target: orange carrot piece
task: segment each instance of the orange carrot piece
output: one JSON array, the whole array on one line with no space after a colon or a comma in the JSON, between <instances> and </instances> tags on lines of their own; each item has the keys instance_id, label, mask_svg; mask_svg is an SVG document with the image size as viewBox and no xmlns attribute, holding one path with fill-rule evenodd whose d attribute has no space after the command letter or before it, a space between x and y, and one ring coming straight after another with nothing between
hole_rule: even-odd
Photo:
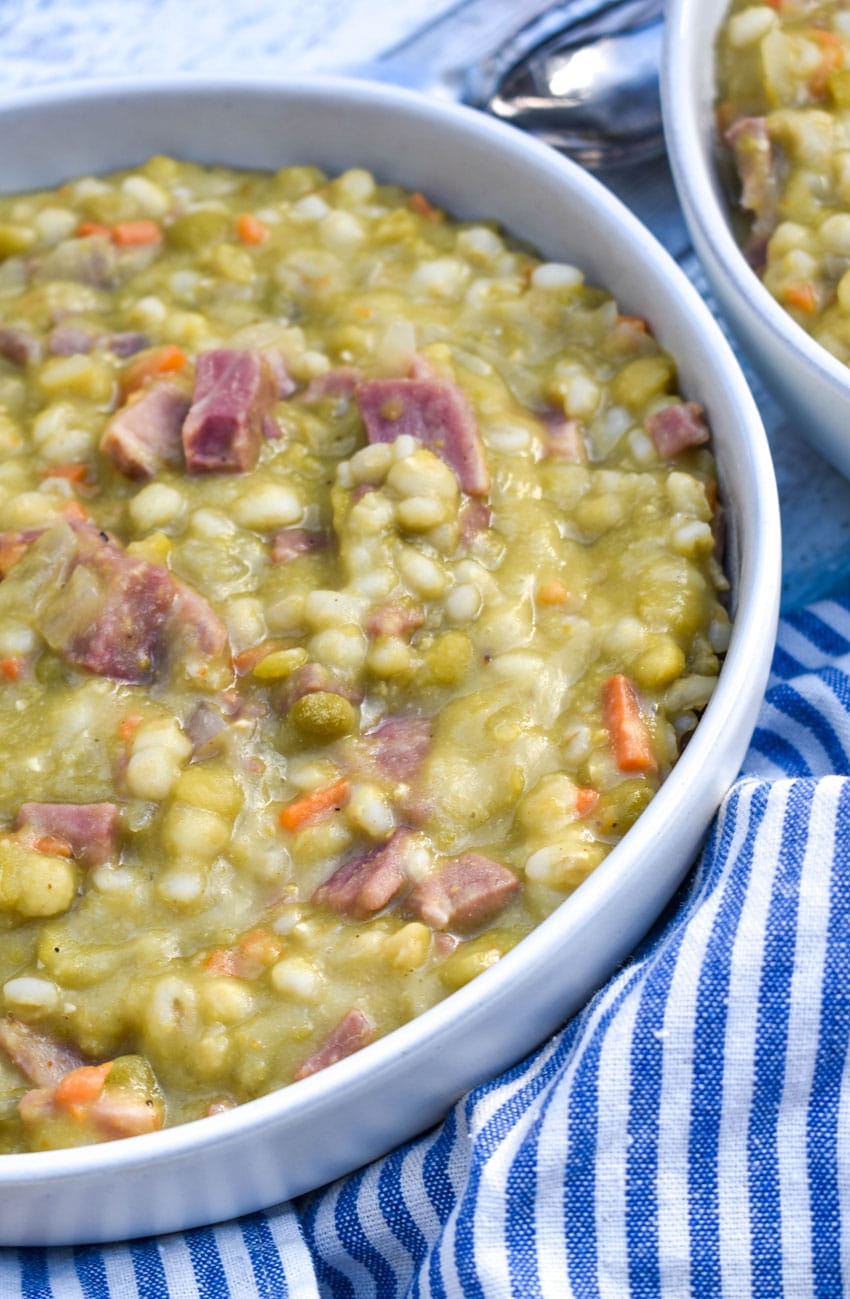
<instances>
[{"instance_id":1,"label":"orange carrot piece","mask_svg":"<svg viewBox=\"0 0 850 1299\"><path fill-rule=\"evenodd\" d=\"M186 353L179 347L173 344L166 344L140 353L128 363L123 372L121 380L122 392L125 398L150 380L163 375L179 372L186 365L187 359Z\"/></svg>"},{"instance_id":2,"label":"orange carrot piece","mask_svg":"<svg viewBox=\"0 0 850 1299\"><path fill-rule=\"evenodd\" d=\"M551 606L563 605L569 597L569 591L561 582L553 580L541 584L537 590L537 601L541 604Z\"/></svg>"},{"instance_id":3,"label":"orange carrot piece","mask_svg":"<svg viewBox=\"0 0 850 1299\"><path fill-rule=\"evenodd\" d=\"M618 323L624 323L629 324L643 332L649 334L652 332L646 319L640 316L626 313L622 313L618 318Z\"/></svg>"},{"instance_id":4,"label":"orange carrot piece","mask_svg":"<svg viewBox=\"0 0 850 1299\"><path fill-rule=\"evenodd\" d=\"M42 854L68 858L72 856L72 847L66 840L56 836L48 835L43 835L33 841L31 845L34 850Z\"/></svg>"},{"instance_id":5,"label":"orange carrot piece","mask_svg":"<svg viewBox=\"0 0 850 1299\"><path fill-rule=\"evenodd\" d=\"M782 290L782 297L787 304L797 308L807 314L812 314L817 308L817 299L814 285L809 281L802 281L789 284Z\"/></svg>"},{"instance_id":6,"label":"orange carrot piece","mask_svg":"<svg viewBox=\"0 0 850 1299\"><path fill-rule=\"evenodd\" d=\"M144 246L161 241L162 235L160 227L155 221L148 219L121 221L111 227L111 237L118 246Z\"/></svg>"},{"instance_id":7,"label":"orange carrot piece","mask_svg":"<svg viewBox=\"0 0 850 1299\"><path fill-rule=\"evenodd\" d=\"M602 695L604 721L609 732L617 766L622 772L646 772L656 769L656 764L649 728L642 713L633 684L626 676L617 673L604 683Z\"/></svg>"},{"instance_id":8,"label":"orange carrot piece","mask_svg":"<svg viewBox=\"0 0 850 1299\"><path fill-rule=\"evenodd\" d=\"M110 227L104 224L92 221L84 221L78 225L75 232L78 237L88 237L96 235L100 235L111 236Z\"/></svg>"},{"instance_id":9,"label":"orange carrot piece","mask_svg":"<svg viewBox=\"0 0 850 1299\"><path fill-rule=\"evenodd\" d=\"M88 465L81 463L71 463L48 466L39 471L42 478L62 478L74 483L80 483L86 480L88 472Z\"/></svg>"},{"instance_id":10,"label":"orange carrot piece","mask_svg":"<svg viewBox=\"0 0 850 1299\"><path fill-rule=\"evenodd\" d=\"M597 790L589 787L578 787L576 794L575 804L577 816L581 817L589 813L599 800L599 794Z\"/></svg>"},{"instance_id":11,"label":"orange carrot piece","mask_svg":"<svg viewBox=\"0 0 850 1299\"><path fill-rule=\"evenodd\" d=\"M84 1117L85 1110L96 1102L100 1095L113 1065L112 1060L99 1065L78 1067L64 1076L57 1085L54 1095L55 1103L68 1111L77 1119Z\"/></svg>"},{"instance_id":12,"label":"orange carrot piece","mask_svg":"<svg viewBox=\"0 0 850 1299\"><path fill-rule=\"evenodd\" d=\"M844 51L841 38L833 32L824 29L812 28L805 34L821 47L821 63L808 79L808 87L812 95L820 97L827 93L830 72L842 66L844 61Z\"/></svg>"},{"instance_id":13,"label":"orange carrot piece","mask_svg":"<svg viewBox=\"0 0 850 1299\"><path fill-rule=\"evenodd\" d=\"M118 727L118 734L121 739L127 741L131 739L138 729L143 720L142 714L134 713L129 713L123 718Z\"/></svg>"},{"instance_id":14,"label":"orange carrot piece","mask_svg":"<svg viewBox=\"0 0 850 1299\"><path fill-rule=\"evenodd\" d=\"M260 245L269 237L269 227L252 213L246 212L241 214L236 221L236 235L244 243L250 245Z\"/></svg>"},{"instance_id":15,"label":"orange carrot piece","mask_svg":"<svg viewBox=\"0 0 850 1299\"><path fill-rule=\"evenodd\" d=\"M410 194L408 201L409 208L414 212L430 221L439 221L443 219L443 213L427 199L425 195L418 191Z\"/></svg>"},{"instance_id":16,"label":"orange carrot piece","mask_svg":"<svg viewBox=\"0 0 850 1299\"><path fill-rule=\"evenodd\" d=\"M282 829L292 832L319 819L326 813L345 804L349 794L350 782L344 778L331 785L305 795L284 806L277 815Z\"/></svg>"},{"instance_id":17,"label":"orange carrot piece","mask_svg":"<svg viewBox=\"0 0 850 1299\"><path fill-rule=\"evenodd\" d=\"M291 647L292 642L284 640L269 640L240 651L233 655L233 666L238 675L243 675L253 670L256 665L273 652Z\"/></svg>"},{"instance_id":18,"label":"orange carrot piece","mask_svg":"<svg viewBox=\"0 0 850 1299\"><path fill-rule=\"evenodd\" d=\"M22 659L18 656L8 656L0 659L0 674L6 681L13 682L20 679L23 671L23 664Z\"/></svg>"},{"instance_id":19,"label":"orange carrot piece","mask_svg":"<svg viewBox=\"0 0 850 1299\"><path fill-rule=\"evenodd\" d=\"M206 957L203 962L204 969L213 974L236 977L238 962L238 951L233 948L221 948L215 950Z\"/></svg>"},{"instance_id":20,"label":"orange carrot piece","mask_svg":"<svg viewBox=\"0 0 850 1299\"><path fill-rule=\"evenodd\" d=\"M76 521L87 521L90 517L90 512L78 500L70 500L61 509L61 513L64 518Z\"/></svg>"}]
</instances>

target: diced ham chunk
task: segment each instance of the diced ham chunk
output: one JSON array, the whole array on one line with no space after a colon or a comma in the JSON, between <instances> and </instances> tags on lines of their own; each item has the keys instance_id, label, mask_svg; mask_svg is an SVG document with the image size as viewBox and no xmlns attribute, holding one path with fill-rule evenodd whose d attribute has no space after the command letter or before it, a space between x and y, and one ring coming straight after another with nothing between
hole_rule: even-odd
<instances>
[{"instance_id":1,"label":"diced ham chunk","mask_svg":"<svg viewBox=\"0 0 850 1299\"><path fill-rule=\"evenodd\" d=\"M264 432L264 424L277 398L277 382L266 359L260 352L219 349L201 353L197 360L193 398L182 432L187 471L191 474L242 473L252 469L256 463Z\"/></svg>"},{"instance_id":2,"label":"diced ham chunk","mask_svg":"<svg viewBox=\"0 0 850 1299\"><path fill-rule=\"evenodd\" d=\"M48 338L48 350L51 355L65 356L88 353L95 345L95 335L89 327L69 320L58 323L52 330Z\"/></svg>"},{"instance_id":3,"label":"diced ham chunk","mask_svg":"<svg viewBox=\"0 0 850 1299\"><path fill-rule=\"evenodd\" d=\"M426 447L439 456L453 469L463 490L472 495L486 495L489 489L489 474L479 429L469 400L459 386L447 380L422 378L371 379L358 386L356 397L369 442L392 442L404 434L414 435Z\"/></svg>"},{"instance_id":4,"label":"diced ham chunk","mask_svg":"<svg viewBox=\"0 0 850 1299\"><path fill-rule=\"evenodd\" d=\"M154 476L163 465L182 463L182 429L190 404L185 394L173 384L161 383L139 392L117 411L108 424L99 447L127 477L134 479L148 479Z\"/></svg>"},{"instance_id":5,"label":"diced ham chunk","mask_svg":"<svg viewBox=\"0 0 850 1299\"><path fill-rule=\"evenodd\" d=\"M735 164L742 186L740 203L743 207L754 214L752 233L754 246L761 247L776 226L779 210L780 176L781 159L770 138L767 121L764 117L750 117L739 118L726 132L726 139L732 149Z\"/></svg>"},{"instance_id":6,"label":"diced ham chunk","mask_svg":"<svg viewBox=\"0 0 850 1299\"><path fill-rule=\"evenodd\" d=\"M372 636L388 636L405 637L424 623L424 612L421 607L410 602L399 601L375 607L368 616L366 626L367 633Z\"/></svg>"},{"instance_id":7,"label":"diced ham chunk","mask_svg":"<svg viewBox=\"0 0 850 1299\"><path fill-rule=\"evenodd\" d=\"M647 417L644 423L645 430L654 443L661 459L668 459L691 447L706 443L710 436L702 408L697 402L683 402L666 406Z\"/></svg>"},{"instance_id":8,"label":"diced ham chunk","mask_svg":"<svg viewBox=\"0 0 850 1299\"><path fill-rule=\"evenodd\" d=\"M40 358L40 345L37 339L24 331L10 326L0 326L0 355L14 365L23 368L29 363Z\"/></svg>"},{"instance_id":9,"label":"diced ham chunk","mask_svg":"<svg viewBox=\"0 0 850 1299\"><path fill-rule=\"evenodd\" d=\"M309 405L328 397L351 399L362 378L362 372L354 366L342 366L311 379L300 398Z\"/></svg>"},{"instance_id":10,"label":"diced ham chunk","mask_svg":"<svg viewBox=\"0 0 850 1299\"><path fill-rule=\"evenodd\" d=\"M151 346L149 338L140 331L122 331L106 335L101 341L104 347L118 357L124 358L129 357Z\"/></svg>"},{"instance_id":11,"label":"diced ham chunk","mask_svg":"<svg viewBox=\"0 0 850 1299\"><path fill-rule=\"evenodd\" d=\"M407 899L406 910L435 930L455 930L464 932L489 923L514 897L520 889L519 881L509 870L483 855L472 851L450 860L416 886Z\"/></svg>"},{"instance_id":12,"label":"diced ham chunk","mask_svg":"<svg viewBox=\"0 0 850 1299\"><path fill-rule=\"evenodd\" d=\"M412 835L406 831L400 830L395 832L388 842L377 847L368 853L343 864L314 894L312 900L352 919L362 920L372 916L389 905L407 883L407 857Z\"/></svg>"},{"instance_id":13,"label":"diced ham chunk","mask_svg":"<svg viewBox=\"0 0 850 1299\"><path fill-rule=\"evenodd\" d=\"M271 558L274 563L286 563L301 555L312 553L326 549L330 543L327 533L320 531L310 531L304 528L288 527L279 530L272 539L271 548Z\"/></svg>"},{"instance_id":14,"label":"diced ham chunk","mask_svg":"<svg viewBox=\"0 0 850 1299\"><path fill-rule=\"evenodd\" d=\"M544 423L546 427L545 444L547 457L559 459L578 464L587 463L587 452L585 440L585 428L582 421L553 413L544 417Z\"/></svg>"},{"instance_id":15,"label":"diced ham chunk","mask_svg":"<svg viewBox=\"0 0 850 1299\"><path fill-rule=\"evenodd\" d=\"M321 1047L304 1060L294 1074L295 1081L305 1078L355 1053L374 1039L375 1028L368 1016L357 1008L352 1008L331 1032Z\"/></svg>"},{"instance_id":16,"label":"diced ham chunk","mask_svg":"<svg viewBox=\"0 0 850 1299\"><path fill-rule=\"evenodd\" d=\"M139 683L149 680L162 661L178 647L206 660L226 656L229 640L223 623L200 594L174 578L166 568L128 554L106 534L87 523L59 521L43 532L32 544L33 563L23 588L34 603L34 623L50 647L70 664L115 680Z\"/></svg>"},{"instance_id":17,"label":"diced ham chunk","mask_svg":"<svg viewBox=\"0 0 850 1299\"><path fill-rule=\"evenodd\" d=\"M416 778L431 748L433 729L432 721L427 717L410 716L386 719L379 727L364 737L370 758L382 775L392 780L410 783Z\"/></svg>"},{"instance_id":18,"label":"diced ham chunk","mask_svg":"<svg viewBox=\"0 0 850 1299\"><path fill-rule=\"evenodd\" d=\"M490 527L491 519L491 511L489 505L481 499L469 499L462 508L460 514L460 541L462 545L468 547L477 536Z\"/></svg>"},{"instance_id":19,"label":"diced ham chunk","mask_svg":"<svg viewBox=\"0 0 850 1299\"><path fill-rule=\"evenodd\" d=\"M117 853L120 824L120 812L117 805L109 802L87 804L31 803L21 804L14 825L15 830L23 832L26 838L37 838L43 836L54 836L68 843L74 858L89 866L96 866L113 859Z\"/></svg>"},{"instance_id":20,"label":"diced ham chunk","mask_svg":"<svg viewBox=\"0 0 850 1299\"><path fill-rule=\"evenodd\" d=\"M87 1062L77 1049L57 1041L47 1033L37 1029L12 1016L0 1019L0 1047L27 1081L38 1087L49 1087L59 1082L64 1075Z\"/></svg>"}]
</instances>

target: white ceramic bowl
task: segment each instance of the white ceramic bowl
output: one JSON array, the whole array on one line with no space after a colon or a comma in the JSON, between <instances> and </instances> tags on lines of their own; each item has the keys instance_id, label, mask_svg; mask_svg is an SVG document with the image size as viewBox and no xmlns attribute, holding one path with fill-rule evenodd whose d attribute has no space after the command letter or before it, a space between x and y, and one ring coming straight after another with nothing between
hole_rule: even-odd
<instances>
[{"instance_id":1,"label":"white ceramic bowl","mask_svg":"<svg viewBox=\"0 0 850 1299\"><path fill-rule=\"evenodd\" d=\"M275 168L287 163L314 162L331 171L355 164L427 194L459 216L494 217L552 258L571 260L616 293L623 311L647 314L659 339L678 356L682 391L705 405L712 425L729 525L729 567L737 608L733 638L716 693L683 757L645 814L585 884L497 965L420 1018L328 1070L233 1111L160 1133L77 1150L0 1157L0 1244L66 1243L125 1238L219 1220L280 1201L354 1168L434 1123L462 1092L519 1059L575 1011L644 934L685 874L722 794L736 775L752 731L772 652L779 595L779 521L772 466L758 414L734 358L702 301L663 250L622 206L586 174L541 144L478 113L428 101L395 89L337 80L282 83L188 82L59 87L0 101L3 187L11 191L135 163L160 150L202 161Z\"/></svg>"},{"instance_id":2,"label":"white ceramic bowl","mask_svg":"<svg viewBox=\"0 0 850 1299\"><path fill-rule=\"evenodd\" d=\"M807 334L768 292L741 252L732 232L728 197L724 192L716 169L714 42L729 0L669 0L665 23L665 39L662 66L662 100L667 147L676 188L694 246L718 302L760 376L793 419L795 429L810 442L844 475L850 477L850 370Z\"/></svg>"}]
</instances>

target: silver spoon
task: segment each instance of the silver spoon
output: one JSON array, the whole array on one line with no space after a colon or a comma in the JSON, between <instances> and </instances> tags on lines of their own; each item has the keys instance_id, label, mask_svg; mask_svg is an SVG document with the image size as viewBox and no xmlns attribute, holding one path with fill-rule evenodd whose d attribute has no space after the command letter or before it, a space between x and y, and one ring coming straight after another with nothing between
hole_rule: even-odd
<instances>
[{"instance_id":1,"label":"silver spoon","mask_svg":"<svg viewBox=\"0 0 850 1299\"><path fill-rule=\"evenodd\" d=\"M663 21L663 0L567 0L532 19L499 49L468 72L463 91L463 99L535 135L593 169L624 163L635 164L660 155L664 148L658 79Z\"/></svg>"}]
</instances>

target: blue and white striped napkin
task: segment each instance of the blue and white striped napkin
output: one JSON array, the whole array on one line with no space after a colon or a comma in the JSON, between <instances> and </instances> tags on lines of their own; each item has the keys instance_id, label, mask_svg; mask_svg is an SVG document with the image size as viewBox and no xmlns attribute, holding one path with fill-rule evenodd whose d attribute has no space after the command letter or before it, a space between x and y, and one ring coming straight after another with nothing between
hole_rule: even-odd
<instances>
[{"instance_id":1,"label":"blue and white striped napkin","mask_svg":"<svg viewBox=\"0 0 850 1299\"><path fill-rule=\"evenodd\" d=\"M634 957L562 1032L509 1072L469 1094L436 1130L329 1188L238 1222L127 1245L6 1252L0 1257L0 1296L33 1299L187 1299L191 1297L382 1299L430 1296L533 1299L667 1299L799 1299L850 1295L850 631L850 593L783 619L771 681L743 774L725 799L695 873Z\"/></svg>"}]
</instances>

